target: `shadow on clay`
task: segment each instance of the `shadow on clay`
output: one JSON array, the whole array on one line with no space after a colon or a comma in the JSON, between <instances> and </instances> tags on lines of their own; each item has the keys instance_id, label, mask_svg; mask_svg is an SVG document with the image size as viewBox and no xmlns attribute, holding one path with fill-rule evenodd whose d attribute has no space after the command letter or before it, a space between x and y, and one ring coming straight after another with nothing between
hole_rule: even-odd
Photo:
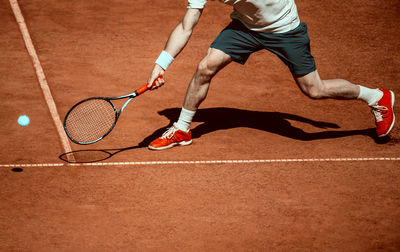
<instances>
[{"instance_id":1,"label":"shadow on clay","mask_svg":"<svg viewBox=\"0 0 400 252\"><path fill-rule=\"evenodd\" d=\"M264 112L221 107L211 108L199 109L193 119L194 122L200 122L201 124L192 129L192 138L198 138L206 134L220 130L224 130L242 127L255 129L302 141L308 141L326 139L338 138L357 135L362 135L370 137L378 144L383 144L390 141L390 137L377 138L374 128L363 129L359 130L336 130L340 128L337 124L326 122L316 121L300 116L286 113L274 112ZM79 150L62 154L58 157L62 160L70 163L86 163L104 161L124 151L147 147L151 141L158 137L179 118L180 108L169 108L158 112L160 115L164 116L170 121L168 125L157 130L148 136L135 146L113 149L93 149ZM296 121L308 124L320 129L322 131L310 133L306 132L300 128L292 126L290 121ZM75 156L75 161L71 162L67 157L71 153Z\"/></svg>"}]
</instances>

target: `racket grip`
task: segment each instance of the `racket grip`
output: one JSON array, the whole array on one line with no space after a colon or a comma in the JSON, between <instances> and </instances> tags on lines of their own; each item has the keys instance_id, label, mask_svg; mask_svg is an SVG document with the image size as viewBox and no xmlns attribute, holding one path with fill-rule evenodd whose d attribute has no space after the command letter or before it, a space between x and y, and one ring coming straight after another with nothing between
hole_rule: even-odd
<instances>
[{"instance_id":1,"label":"racket grip","mask_svg":"<svg viewBox=\"0 0 400 252\"><path fill-rule=\"evenodd\" d=\"M136 90L137 94L139 95L143 93L148 90L148 83L147 83L141 87L140 88ZM155 82L158 78L162 78L164 76L160 75L159 75L153 83L152 86L156 83Z\"/></svg>"},{"instance_id":2,"label":"racket grip","mask_svg":"<svg viewBox=\"0 0 400 252\"><path fill-rule=\"evenodd\" d=\"M148 84L147 83L141 87L140 88L136 90L137 95L139 95L143 93L148 90Z\"/></svg>"}]
</instances>

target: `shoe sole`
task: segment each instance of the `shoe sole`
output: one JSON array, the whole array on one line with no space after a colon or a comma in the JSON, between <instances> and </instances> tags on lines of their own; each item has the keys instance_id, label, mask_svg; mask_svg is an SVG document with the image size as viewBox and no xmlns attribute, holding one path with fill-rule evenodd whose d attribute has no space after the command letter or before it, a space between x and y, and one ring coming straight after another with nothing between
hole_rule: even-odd
<instances>
[{"instance_id":1,"label":"shoe sole","mask_svg":"<svg viewBox=\"0 0 400 252\"><path fill-rule=\"evenodd\" d=\"M190 141L183 141L175 143L173 143L167 146L159 147L154 147L149 145L148 148L151 150L163 150L171 148L178 145L183 146L190 145L192 142L192 140L188 140Z\"/></svg>"},{"instance_id":2,"label":"shoe sole","mask_svg":"<svg viewBox=\"0 0 400 252\"><path fill-rule=\"evenodd\" d=\"M388 131L384 134L378 135L378 137L384 137L388 135L392 129L394 125L395 121L394 107L395 97L393 92L391 91L390 90L391 96L392 100L391 98L392 107L393 119L392 123Z\"/></svg>"}]
</instances>

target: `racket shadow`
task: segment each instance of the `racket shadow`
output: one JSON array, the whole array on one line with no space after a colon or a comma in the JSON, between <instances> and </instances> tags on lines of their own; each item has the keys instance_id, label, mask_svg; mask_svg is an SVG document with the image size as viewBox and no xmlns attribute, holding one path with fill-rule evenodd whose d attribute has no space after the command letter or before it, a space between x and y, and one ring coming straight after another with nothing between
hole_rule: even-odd
<instances>
[{"instance_id":1,"label":"racket shadow","mask_svg":"<svg viewBox=\"0 0 400 252\"><path fill-rule=\"evenodd\" d=\"M70 163L90 163L104 161L121 152L138 148L141 148L138 146L131 146L133 147L129 147L117 149L90 149L78 150L65 153L61 154L59 157L60 160ZM73 159L69 158L69 157L73 155Z\"/></svg>"},{"instance_id":2,"label":"racket shadow","mask_svg":"<svg viewBox=\"0 0 400 252\"><path fill-rule=\"evenodd\" d=\"M59 159L65 162L70 163L91 163L104 161L122 152L136 149L145 148L149 145L151 141L160 136L166 129L172 125L172 124L165 127L159 129L141 141L141 142L134 146L126 147L122 148L106 149L86 149L73 151L65 153L59 155ZM73 154L73 159L69 158Z\"/></svg>"}]
</instances>

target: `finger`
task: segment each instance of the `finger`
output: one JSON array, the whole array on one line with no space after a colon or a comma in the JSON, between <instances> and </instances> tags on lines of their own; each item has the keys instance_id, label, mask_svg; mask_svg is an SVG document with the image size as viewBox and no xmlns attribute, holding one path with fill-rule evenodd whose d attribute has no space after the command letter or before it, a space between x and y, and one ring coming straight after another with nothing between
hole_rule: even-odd
<instances>
[{"instance_id":1,"label":"finger","mask_svg":"<svg viewBox=\"0 0 400 252\"><path fill-rule=\"evenodd\" d=\"M148 83L148 89L151 89L149 90L153 89L154 85L155 87L156 77L155 76L151 76L151 77Z\"/></svg>"},{"instance_id":2,"label":"finger","mask_svg":"<svg viewBox=\"0 0 400 252\"><path fill-rule=\"evenodd\" d=\"M165 81L163 77L163 76L160 75L157 80L159 80L157 81L161 84L159 85L164 85Z\"/></svg>"},{"instance_id":3,"label":"finger","mask_svg":"<svg viewBox=\"0 0 400 252\"><path fill-rule=\"evenodd\" d=\"M157 87L155 83L153 83L153 84L150 88L150 90L154 90L158 88Z\"/></svg>"},{"instance_id":4,"label":"finger","mask_svg":"<svg viewBox=\"0 0 400 252\"><path fill-rule=\"evenodd\" d=\"M163 75L160 75L159 78L158 78L161 84L164 85L166 82Z\"/></svg>"},{"instance_id":5,"label":"finger","mask_svg":"<svg viewBox=\"0 0 400 252\"><path fill-rule=\"evenodd\" d=\"M157 77L153 77L153 75L150 80L154 80L151 82L149 80L148 89L150 90L154 90L162 86L163 84L164 86L165 81L161 72ZM151 85L149 84L152 83Z\"/></svg>"},{"instance_id":6,"label":"finger","mask_svg":"<svg viewBox=\"0 0 400 252\"><path fill-rule=\"evenodd\" d=\"M148 89L151 90L153 86L153 82L154 82L153 78L150 78L147 84Z\"/></svg>"}]
</instances>

